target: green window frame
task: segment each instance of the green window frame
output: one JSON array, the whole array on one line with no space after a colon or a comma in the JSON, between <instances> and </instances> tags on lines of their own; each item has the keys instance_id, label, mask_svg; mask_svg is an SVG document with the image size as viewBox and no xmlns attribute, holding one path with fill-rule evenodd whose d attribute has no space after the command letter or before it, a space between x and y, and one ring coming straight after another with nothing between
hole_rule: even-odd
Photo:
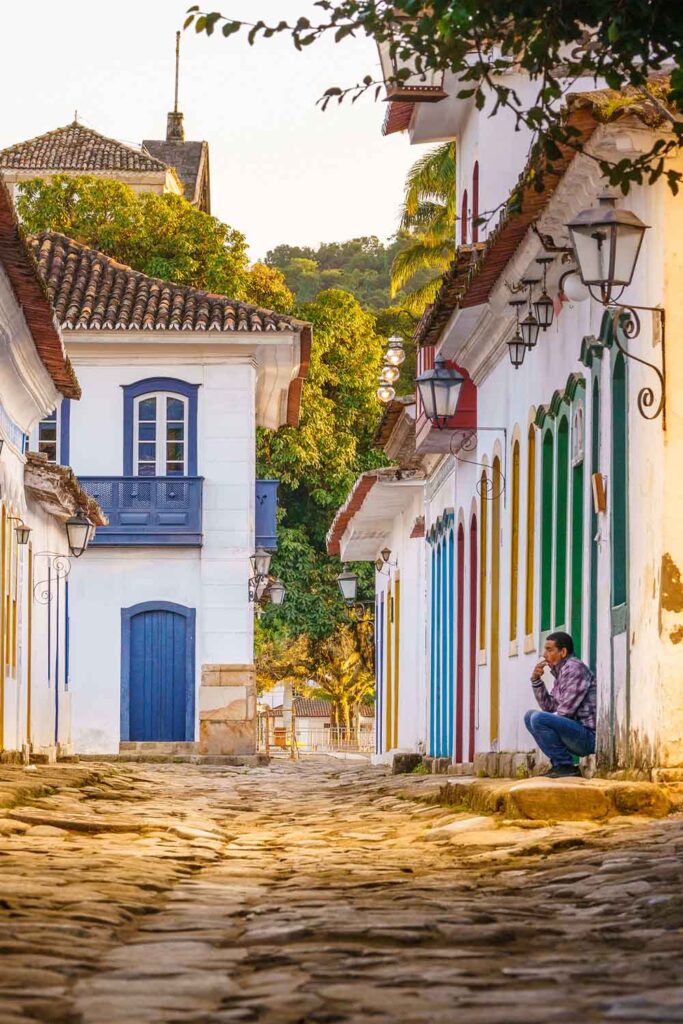
<instances>
[{"instance_id":1,"label":"green window frame","mask_svg":"<svg viewBox=\"0 0 683 1024\"><path fill-rule=\"evenodd\" d=\"M543 432L541 465L542 477L541 489L542 493L541 528L541 603L540 626L542 632L550 631L552 624L552 583L553 549L554 459L554 438L552 428L550 427Z\"/></svg>"}]
</instances>

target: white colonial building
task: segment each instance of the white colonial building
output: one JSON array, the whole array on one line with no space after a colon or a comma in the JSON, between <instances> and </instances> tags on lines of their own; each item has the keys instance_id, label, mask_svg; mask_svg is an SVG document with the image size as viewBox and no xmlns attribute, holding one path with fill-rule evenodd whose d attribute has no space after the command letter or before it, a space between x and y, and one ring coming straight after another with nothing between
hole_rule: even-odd
<instances>
[{"instance_id":1,"label":"white colonial building","mask_svg":"<svg viewBox=\"0 0 683 1024\"><path fill-rule=\"evenodd\" d=\"M95 526L106 523L96 503L84 491L69 468L51 464L44 458L27 452L29 435L44 415L64 401L78 400L80 389L36 263L18 225L8 191L0 181L0 754L8 758L36 756L51 758L72 752L70 627L74 622L70 599L72 557L65 523L83 511Z\"/></svg>"},{"instance_id":2,"label":"white colonial building","mask_svg":"<svg viewBox=\"0 0 683 1024\"><path fill-rule=\"evenodd\" d=\"M502 112L491 118L470 99L457 99L458 84L447 73L437 85L407 87L390 103L384 131L407 130L413 144L455 139L457 156L457 253L433 305L427 309L416 333L419 373L432 367L438 354L464 378L457 411L445 424L428 420L421 402L388 404L377 439L396 465L360 479L329 532L328 545L344 559L376 559L383 547L392 552L377 581L377 675L380 753L416 748L449 762L509 773L533 750L522 716L534 702L528 679L549 631L560 628L573 634L578 653L595 669L598 682L598 762L602 767L655 771L674 777L683 770L683 590L680 576L683 542L679 524L683 461L683 422L679 397L683 368L676 348L682 275L683 200L672 195L663 179L653 186L638 186L616 201L648 224L632 282L620 300L642 308L625 315L591 297L579 279L566 225L581 211L596 206L604 185L595 156L611 160L645 152L669 130L660 108L642 95L569 90L565 115L587 152L565 149L550 169L528 159L529 140ZM539 300L545 273L553 310L552 322L523 353L522 366L511 365L516 325L515 298ZM508 84L522 95L530 84L511 71ZM540 192L528 172L544 170ZM479 217L503 209L482 225Z\"/></svg>"},{"instance_id":3,"label":"white colonial building","mask_svg":"<svg viewBox=\"0 0 683 1024\"><path fill-rule=\"evenodd\" d=\"M110 524L98 530L72 579L69 598L72 622L70 649L74 748L79 752L118 752L121 744L161 743L200 744L204 753L253 753L256 717L253 657L253 607L249 599L250 557L257 547L275 548L276 482L255 479L255 428L296 424L311 340L308 324L235 301L150 278L57 234L45 234L33 240L35 253L84 394L79 404L64 402L34 430L31 445L53 462L74 465L85 487L106 512ZM55 402L51 393L40 413Z\"/></svg>"}]
</instances>

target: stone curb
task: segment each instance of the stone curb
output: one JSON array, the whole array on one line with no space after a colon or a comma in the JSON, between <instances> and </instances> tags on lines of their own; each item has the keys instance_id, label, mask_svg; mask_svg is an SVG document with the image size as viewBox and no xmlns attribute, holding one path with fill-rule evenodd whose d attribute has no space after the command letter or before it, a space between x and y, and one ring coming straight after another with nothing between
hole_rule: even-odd
<instances>
[{"instance_id":1,"label":"stone curb","mask_svg":"<svg viewBox=\"0 0 683 1024\"><path fill-rule=\"evenodd\" d=\"M447 783L441 786L438 793L423 797L427 802L447 806L470 810L480 814L500 814L509 819L551 820L555 821L598 820L621 815L641 815L660 819L677 809L683 809L683 787L658 785L653 783L578 779L552 780L539 777L527 780L474 780ZM412 798L420 797L415 793L411 793Z\"/></svg>"}]
</instances>

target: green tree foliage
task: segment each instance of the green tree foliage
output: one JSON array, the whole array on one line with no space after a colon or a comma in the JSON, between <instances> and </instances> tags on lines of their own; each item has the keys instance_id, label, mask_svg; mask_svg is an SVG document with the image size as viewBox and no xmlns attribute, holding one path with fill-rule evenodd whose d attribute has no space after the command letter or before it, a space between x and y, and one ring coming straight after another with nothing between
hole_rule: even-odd
<instances>
[{"instance_id":1,"label":"green tree foliage","mask_svg":"<svg viewBox=\"0 0 683 1024\"><path fill-rule=\"evenodd\" d=\"M402 300L404 308L420 316L426 305L433 301L441 281L441 277L448 268L454 256L456 215L455 210L455 143L446 143L427 152L409 170L406 182L400 228L408 242L395 254L391 267L391 285L392 295L407 288ZM427 270L429 278L410 290L410 285L418 275L422 276Z\"/></svg>"},{"instance_id":2,"label":"green tree foliage","mask_svg":"<svg viewBox=\"0 0 683 1024\"><path fill-rule=\"evenodd\" d=\"M19 214L28 231L36 233L46 230L57 231L149 275L237 298L246 298L248 291L248 264L245 238L241 233L193 207L186 199L173 194L136 193L122 182L88 175L73 176L60 174L48 181L38 178L23 183L17 204Z\"/></svg>"},{"instance_id":3,"label":"green tree foliage","mask_svg":"<svg viewBox=\"0 0 683 1024\"><path fill-rule=\"evenodd\" d=\"M245 23L216 11L202 12L197 5L190 8L185 24L210 35L219 27L226 37L247 30L249 42L278 33L289 34L298 50L330 34L337 42L350 35L366 35L387 46L400 67L393 81L399 85L414 73L424 76L431 70L447 70L460 79L459 97L473 97L478 109L510 109L517 123L531 129L546 166L560 157L560 144L582 149L577 134L562 116L562 102L568 83L603 80L614 90L632 89L658 109L670 129L671 139L658 139L645 155L627 155L597 161L610 183L627 192L632 183L652 183L664 175L673 191L677 191L682 174L666 164L667 156L677 150L683 139L683 5L666 0L591 0L570 4L563 0L489 0L485 3L457 0L317 0L318 20L303 16L291 24L284 20L272 25L260 21ZM374 89L378 96L383 86L370 75L349 89L331 85L323 99L323 104ZM518 67L536 88L515 91L509 77L510 68ZM668 82L653 86L651 75L670 71Z\"/></svg>"},{"instance_id":4,"label":"green tree foliage","mask_svg":"<svg viewBox=\"0 0 683 1024\"><path fill-rule=\"evenodd\" d=\"M36 178L22 184L17 203L18 211L27 230L34 233L50 230L62 233L148 275L239 299L281 312L290 312L294 299L278 269L257 263L249 270L245 235L198 209L182 197L172 194L137 193L119 181L91 176L58 174L48 180Z\"/></svg>"},{"instance_id":5,"label":"green tree foliage","mask_svg":"<svg viewBox=\"0 0 683 1024\"><path fill-rule=\"evenodd\" d=\"M295 294L299 302L310 302L322 291L332 288L343 289L353 294L363 309L379 312L388 308L400 309L403 305L403 293L397 288L395 300L392 304L391 267L399 251L411 242L409 238L399 235L388 244L384 244L375 236L366 236L339 243L323 243L316 248L280 245L267 253L264 263L282 272L288 286Z\"/></svg>"}]
</instances>

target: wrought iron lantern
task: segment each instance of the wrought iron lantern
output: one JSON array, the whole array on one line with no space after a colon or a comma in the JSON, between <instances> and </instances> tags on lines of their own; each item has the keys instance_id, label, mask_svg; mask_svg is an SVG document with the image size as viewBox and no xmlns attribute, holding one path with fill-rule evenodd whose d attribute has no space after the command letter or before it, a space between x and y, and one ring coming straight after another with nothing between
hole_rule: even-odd
<instances>
[{"instance_id":1,"label":"wrought iron lantern","mask_svg":"<svg viewBox=\"0 0 683 1024\"><path fill-rule=\"evenodd\" d=\"M518 330L512 338L507 341L510 359L513 367L517 369L523 364L526 353L528 347L522 335Z\"/></svg>"},{"instance_id":2,"label":"wrought iron lantern","mask_svg":"<svg viewBox=\"0 0 683 1024\"><path fill-rule=\"evenodd\" d=\"M268 577L272 557L272 553L268 551L263 547L259 547L254 554L250 558L252 569L254 576L263 577Z\"/></svg>"},{"instance_id":3,"label":"wrought iron lantern","mask_svg":"<svg viewBox=\"0 0 683 1024\"><path fill-rule=\"evenodd\" d=\"M519 324L519 333L523 341L527 348L532 348L536 346L540 329L539 322L530 310L526 316Z\"/></svg>"},{"instance_id":4,"label":"wrought iron lantern","mask_svg":"<svg viewBox=\"0 0 683 1024\"><path fill-rule=\"evenodd\" d=\"M544 331L552 325L554 314L554 306L553 301L547 291L547 266L554 261L554 256L538 257L536 261L543 267L542 292L538 299L533 301L533 308L535 316L540 328Z\"/></svg>"},{"instance_id":5,"label":"wrought iron lantern","mask_svg":"<svg viewBox=\"0 0 683 1024\"><path fill-rule=\"evenodd\" d=\"M73 557L78 558L82 555L87 548L91 537L91 530L92 524L81 510L77 514L69 518L65 524L69 549Z\"/></svg>"},{"instance_id":6,"label":"wrought iron lantern","mask_svg":"<svg viewBox=\"0 0 683 1024\"><path fill-rule=\"evenodd\" d=\"M568 226L581 279L586 286L599 288L601 301L607 305L612 297L613 288L623 289L631 283L647 225L632 211L616 208L616 201L613 195L606 193L599 197L599 206L581 211Z\"/></svg>"},{"instance_id":7,"label":"wrought iron lantern","mask_svg":"<svg viewBox=\"0 0 683 1024\"><path fill-rule=\"evenodd\" d=\"M433 369L426 370L417 377L415 381L426 417L441 430L456 413L461 391L465 378L456 370L448 366L445 358L440 354L436 357Z\"/></svg>"},{"instance_id":8,"label":"wrought iron lantern","mask_svg":"<svg viewBox=\"0 0 683 1024\"><path fill-rule=\"evenodd\" d=\"M28 543L31 531L30 527L26 525L23 521L19 520L15 528L16 537L18 545L25 545Z\"/></svg>"},{"instance_id":9,"label":"wrought iron lantern","mask_svg":"<svg viewBox=\"0 0 683 1024\"><path fill-rule=\"evenodd\" d=\"M386 363L395 366L399 366L405 361L406 355L402 337L395 335L389 338L389 344L384 357Z\"/></svg>"},{"instance_id":10,"label":"wrought iron lantern","mask_svg":"<svg viewBox=\"0 0 683 1024\"><path fill-rule=\"evenodd\" d=\"M357 575L349 570L345 564L343 570L336 578L341 595L347 605L351 605L356 601L357 591Z\"/></svg>"},{"instance_id":11,"label":"wrought iron lantern","mask_svg":"<svg viewBox=\"0 0 683 1024\"><path fill-rule=\"evenodd\" d=\"M270 584L268 588L268 595L272 604L278 606L282 605L284 601L286 592L285 587L281 580L276 577Z\"/></svg>"}]
</instances>

